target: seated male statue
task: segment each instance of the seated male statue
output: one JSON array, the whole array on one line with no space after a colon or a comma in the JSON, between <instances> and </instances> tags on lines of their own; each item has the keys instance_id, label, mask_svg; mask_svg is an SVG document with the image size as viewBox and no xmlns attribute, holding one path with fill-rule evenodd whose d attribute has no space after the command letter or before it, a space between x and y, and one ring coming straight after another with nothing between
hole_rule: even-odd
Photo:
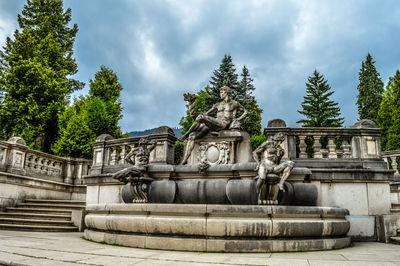
<instances>
[{"instance_id":1,"label":"seated male statue","mask_svg":"<svg viewBox=\"0 0 400 266\"><path fill-rule=\"evenodd\" d=\"M214 133L222 130L231 129L240 129L240 121L246 117L247 111L241 104L230 97L231 89L226 86L220 87L220 96L222 100L211 107L206 113L197 115L194 122L188 131L178 139L182 141L187 139L187 142L184 156L181 164L186 164L189 157L194 147L194 140L199 139L205 136L210 132ZM237 113L240 109L243 113L240 117L236 117ZM216 117L210 116L213 112L216 112Z\"/></svg>"},{"instance_id":2,"label":"seated male statue","mask_svg":"<svg viewBox=\"0 0 400 266\"><path fill-rule=\"evenodd\" d=\"M155 148L156 144L155 142L151 142L146 138L141 138L139 141L138 146L133 148L126 156L125 159L128 163L132 164L133 166L128 167L117 172L112 177L126 184L130 182L133 183L137 182L144 178L144 174L147 170L147 166L149 163L150 152Z\"/></svg>"},{"instance_id":3,"label":"seated male statue","mask_svg":"<svg viewBox=\"0 0 400 266\"><path fill-rule=\"evenodd\" d=\"M285 161L281 163L281 159L284 155L284 151L281 145L285 138L284 133L278 133L270 139L261 144L253 153L253 158L257 163L256 172L258 169L258 175L255 179L257 180L257 184L258 200L259 204L278 204L278 194L279 190L285 191L283 186L285 181L289 176L294 166L294 162L290 161ZM259 160L257 155L261 152L261 163ZM266 194L268 190L268 196Z\"/></svg>"}]
</instances>

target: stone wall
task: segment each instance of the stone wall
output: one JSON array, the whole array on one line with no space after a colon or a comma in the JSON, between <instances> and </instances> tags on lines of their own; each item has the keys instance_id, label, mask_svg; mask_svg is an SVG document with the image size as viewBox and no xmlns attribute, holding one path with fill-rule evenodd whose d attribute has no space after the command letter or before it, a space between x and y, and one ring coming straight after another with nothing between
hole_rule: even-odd
<instances>
[{"instance_id":1,"label":"stone wall","mask_svg":"<svg viewBox=\"0 0 400 266\"><path fill-rule=\"evenodd\" d=\"M27 198L42 199L75 199L84 200L86 196L86 189L83 183L83 176L87 174L91 164L90 160L70 158L63 158L30 149L26 144L24 140L18 137L13 137L7 141L0 141L0 210L8 206L13 206Z\"/></svg>"}]
</instances>

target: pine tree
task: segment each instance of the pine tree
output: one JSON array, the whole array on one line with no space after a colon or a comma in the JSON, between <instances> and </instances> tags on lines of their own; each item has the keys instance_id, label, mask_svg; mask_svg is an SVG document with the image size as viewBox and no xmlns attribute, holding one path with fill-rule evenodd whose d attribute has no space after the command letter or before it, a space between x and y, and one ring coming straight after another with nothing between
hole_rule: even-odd
<instances>
[{"instance_id":1,"label":"pine tree","mask_svg":"<svg viewBox=\"0 0 400 266\"><path fill-rule=\"evenodd\" d=\"M399 104L400 100L400 70L397 70L394 76L390 78L385 90L378 114L377 121L382 130L381 139L382 150L400 150L400 108Z\"/></svg>"},{"instance_id":2,"label":"pine tree","mask_svg":"<svg viewBox=\"0 0 400 266\"><path fill-rule=\"evenodd\" d=\"M27 0L21 14L18 15L18 24L22 31L16 30L14 34L14 39L7 38L4 50L0 52L0 89L4 94L0 114L0 123L2 127L0 131L0 137L5 138L15 135L22 137L29 146L48 152L58 136L58 114L64 110L67 105L70 93L82 87L82 83L67 76L77 73L77 66L73 54L73 45L78 29L76 23L71 29L68 25L71 19L71 10L67 9L64 13L62 0Z\"/></svg>"},{"instance_id":3,"label":"pine tree","mask_svg":"<svg viewBox=\"0 0 400 266\"><path fill-rule=\"evenodd\" d=\"M117 76L111 69L101 66L100 70L95 75L95 79L90 81L90 86L89 95L78 100L60 116L60 137L53 147L54 153L60 156L66 156L81 157L90 159L93 153L92 144L99 135L104 134L109 134L117 138L124 137L118 123L122 117L121 113L122 111L120 95L122 88ZM78 123L84 123L85 125L81 130L76 129ZM80 134L83 134L81 139Z\"/></svg>"},{"instance_id":4,"label":"pine tree","mask_svg":"<svg viewBox=\"0 0 400 266\"><path fill-rule=\"evenodd\" d=\"M238 75L234 72L237 72L233 63L230 55L224 55L224 56L218 69L213 72L213 76L211 77L209 94L210 96L207 103L210 107L214 104L220 101L220 93L219 89L223 86L227 86L231 88L232 99L237 100L239 94L238 89L239 91Z\"/></svg>"},{"instance_id":5,"label":"pine tree","mask_svg":"<svg viewBox=\"0 0 400 266\"><path fill-rule=\"evenodd\" d=\"M261 124L262 116L261 118L262 111L252 93L255 89L255 86L253 84L253 80L250 76L249 70L244 66L241 74L242 78L239 83L238 94L237 100L245 107L248 112L247 116L244 120L242 124L242 129L250 134L250 136L257 135L261 135Z\"/></svg>"},{"instance_id":6,"label":"pine tree","mask_svg":"<svg viewBox=\"0 0 400 266\"><path fill-rule=\"evenodd\" d=\"M359 93L357 98L358 112L360 119L368 119L372 120L376 122L377 116L383 96L384 86L379 73L376 69L374 64L375 62L370 54L368 53L366 60L362 62L362 65L359 74L359 84L357 88Z\"/></svg>"},{"instance_id":7,"label":"pine tree","mask_svg":"<svg viewBox=\"0 0 400 266\"><path fill-rule=\"evenodd\" d=\"M309 77L306 86L307 95L304 96L304 100L302 104L302 110L298 110L298 112L306 117L306 118L300 120L296 123L301 123L303 127L341 127L343 123L343 118L340 118L340 109L337 102L330 100L330 96L334 93L331 89L329 85L322 75L319 74L317 70L315 70L312 76Z\"/></svg>"}]
</instances>

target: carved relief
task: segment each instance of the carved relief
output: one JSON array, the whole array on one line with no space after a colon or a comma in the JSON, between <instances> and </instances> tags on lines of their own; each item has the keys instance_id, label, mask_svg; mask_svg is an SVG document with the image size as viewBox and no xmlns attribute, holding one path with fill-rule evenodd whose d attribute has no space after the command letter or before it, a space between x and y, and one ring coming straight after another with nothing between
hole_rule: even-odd
<instances>
[{"instance_id":1,"label":"carved relief","mask_svg":"<svg viewBox=\"0 0 400 266\"><path fill-rule=\"evenodd\" d=\"M200 143L199 151L198 156L198 160L203 163L207 163L211 165L222 164L228 164L229 162L229 155L230 151L229 142L225 141L221 141L223 142L208 142Z\"/></svg>"}]
</instances>

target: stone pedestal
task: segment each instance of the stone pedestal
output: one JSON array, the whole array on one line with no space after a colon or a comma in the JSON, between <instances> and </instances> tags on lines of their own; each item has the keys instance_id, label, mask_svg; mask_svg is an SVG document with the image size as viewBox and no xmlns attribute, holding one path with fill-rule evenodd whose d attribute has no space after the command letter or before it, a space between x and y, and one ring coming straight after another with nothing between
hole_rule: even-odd
<instances>
[{"instance_id":1,"label":"stone pedestal","mask_svg":"<svg viewBox=\"0 0 400 266\"><path fill-rule=\"evenodd\" d=\"M195 146L188 160L188 165L193 165L198 164L201 162L206 162L211 165L243 163L248 162L253 162L252 154L252 150L248 133L243 131L229 130L224 130L215 135L208 135L204 138L195 140Z\"/></svg>"}]
</instances>

